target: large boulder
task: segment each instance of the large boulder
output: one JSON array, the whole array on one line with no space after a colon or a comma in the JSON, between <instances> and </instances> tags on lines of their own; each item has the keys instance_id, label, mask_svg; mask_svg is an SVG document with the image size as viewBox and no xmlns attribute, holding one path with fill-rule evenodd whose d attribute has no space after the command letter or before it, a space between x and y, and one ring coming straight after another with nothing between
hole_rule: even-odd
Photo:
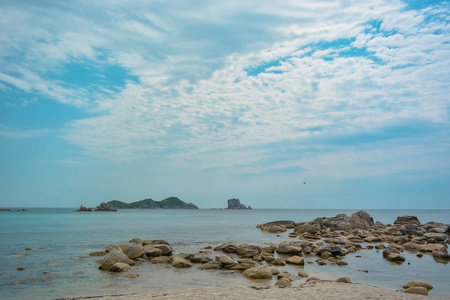
<instances>
[{"instance_id":1,"label":"large boulder","mask_svg":"<svg viewBox=\"0 0 450 300\"><path fill-rule=\"evenodd\" d=\"M238 264L239 263L227 255L221 254L222 255L217 255L214 259L220 263L222 267L227 268L234 266Z\"/></svg>"},{"instance_id":2,"label":"large boulder","mask_svg":"<svg viewBox=\"0 0 450 300\"><path fill-rule=\"evenodd\" d=\"M383 257L387 259L389 255L393 253L398 254L400 254L400 251L395 248L391 247L388 247L383 250Z\"/></svg>"},{"instance_id":3,"label":"large boulder","mask_svg":"<svg viewBox=\"0 0 450 300\"><path fill-rule=\"evenodd\" d=\"M241 247L240 247L236 250L236 254L242 257L252 257L261 253L262 252L262 248L260 246L254 245L245 245Z\"/></svg>"},{"instance_id":4,"label":"large boulder","mask_svg":"<svg viewBox=\"0 0 450 300\"><path fill-rule=\"evenodd\" d=\"M243 273L244 276L250 279L272 279L273 274L272 273L271 269L269 267L261 265L255 267L253 267L246 270Z\"/></svg>"},{"instance_id":5,"label":"large boulder","mask_svg":"<svg viewBox=\"0 0 450 300\"><path fill-rule=\"evenodd\" d=\"M163 244L158 244L154 245L150 245L150 247L156 248L161 250L162 252L161 256L170 256L172 254L173 250L169 245Z\"/></svg>"},{"instance_id":6,"label":"large boulder","mask_svg":"<svg viewBox=\"0 0 450 300\"><path fill-rule=\"evenodd\" d=\"M296 246L286 243L280 243L276 251L277 253L284 254L288 254L297 255L301 253L302 249L300 246Z\"/></svg>"},{"instance_id":7,"label":"large boulder","mask_svg":"<svg viewBox=\"0 0 450 300\"><path fill-rule=\"evenodd\" d=\"M214 248L214 251L221 251L227 253L236 253L239 248L239 246L237 244L233 243L226 243L224 244L223 244Z\"/></svg>"},{"instance_id":8,"label":"large boulder","mask_svg":"<svg viewBox=\"0 0 450 300\"><path fill-rule=\"evenodd\" d=\"M111 250L105 257L101 262L101 264L99 267L100 270L109 270L115 263L119 262L124 263L130 265L130 266L135 264L134 261L133 261L126 256L119 247L115 246L113 246Z\"/></svg>"},{"instance_id":9,"label":"large boulder","mask_svg":"<svg viewBox=\"0 0 450 300\"><path fill-rule=\"evenodd\" d=\"M392 253L388 255L387 259L392 262L398 262L400 263L405 261L405 259L401 254L397 253Z\"/></svg>"},{"instance_id":10,"label":"large boulder","mask_svg":"<svg viewBox=\"0 0 450 300\"><path fill-rule=\"evenodd\" d=\"M448 235L444 233L425 233L424 235L427 239L431 239L438 242L443 242L447 240L448 239Z\"/></svg>"},{"instance_id":11,"label":"large boulder","mask_svg":"<svg viewBox=\"0 0 450 300\"><path fill-rule=\"evenodd\" d=\"M402 287L405 289L407 289L411 287L423 287L427 289L428 291L434 288L433 287L433 286L423 281L417 280L413 280L415 281L410 281L405 285Z\"/></svg>"},{"instance_id":12,"label":"large boulder","mask_svg":"<svg viewBox=\"0 0 450 300\"><path fill-rule=\"evenodd\" d=\"M188 268L193 266L193 263L190 262L183 258L175 257L174 257L172 261L172 266L178 268Z\"/></svg>"},{"instance_id":13,"label":"large boulder","mask_svg":"<svg viewBox=\"0 0 450 300\"><path fill-rule=\"evenodd\" d=\"M103 202L94 210L97 211L116 211L118 210L113 208L107 204Z\"/></svg>"},{"instance_id":14,"label":"large boulder","mask_svg":"<svg viewBox=\"0 0 450 300\"><path fill-rule=\"evenodd\" d=\"M124 250L123 252L128 258L133 259L139 258L144 256L145 254L145 253L142 247L137 245L132 245Z\"/></svg>"},{"instance_id":15,"label":"large boulder","mask_svg":"<svg viewBox=\"0 0 450 300\"><path fill-rule=\"evenodd\" d=\"M239 199L235 199L233 198L228 200L228 205L227 209L251 209L250 205L249 207L248 207L242 204L241 204Z\"/></svg>"},{"instance_id":16,"label":"large boulder","mask_svg":"<svg viewBox=\"0 0 450 300\"><path fill-rule=\"evenodd\" d=\"M421 225L420 221L418 220L417 216L399 216L394 222L394 224L401 224L399 225L408 224L415 224L419 226Z\"/></svg>"},{"instance_id":17,"label":"large boulder","mask_svg":"<svg viewBox=\"0 0 450 300\"><path fill-rule=\"evenodd\" d=\"M149 258L162 256L163 252L161 249L154 247L150 245L151 246L146 246L142 249Z\"/></svg>"},{"instance_id":18,"label":"large boulder","mask_svg":"<svg viewBox=\"0 0 450 300\"><path fill-rule=\"evenodd\" d=\"M357 228L361 229L368 228L374 225L374 221L372 217L366 212L361 210L355 213L351 216L349 221L353 228Z\"/></svg>"},{"instance_id":19,"label":"large boulder","mask_svg":"<svg viewBox=\"0 0 450 300\"><path fill-rule=\"evenodd\" d=\"M325 252L330 252L333 256L337 256L338 255L342 256L346 255L346 251L335 245L329 244L326 245L321 247L316 251L316 255L321 256L322 253Z\"/></svg>"}]
</instances>

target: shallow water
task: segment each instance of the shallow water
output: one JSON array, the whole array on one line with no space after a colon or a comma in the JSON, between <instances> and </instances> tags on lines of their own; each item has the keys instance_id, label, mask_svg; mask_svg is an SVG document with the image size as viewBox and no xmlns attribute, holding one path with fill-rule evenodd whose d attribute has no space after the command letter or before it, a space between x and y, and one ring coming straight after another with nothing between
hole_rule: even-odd
<instances>
[{"instance_id":1,"label":"shallow water","mask_svg":"<svg viewBox=\"0 0 450 300\"><path fill-rule=\"evenodd\" d=\"M240 272L232 274L221 271L201 271L194 268L179 270L160 265L145 263L135 267L130 271L141 276L136 279L124 279L123 275L99 271L96 261L100 257L86 257L90 252L102 250L111 245L126 242L132 238L167 240L173 246L176 255L195 253L209 245L216 246L225 242L248 243L262 245L267 242L279 243L290 239L287 232L278 237L255 228L257 224L278 220L308 221L318 217L330 217L340 213L352 214L357 210L261 210L239 211L217 210L120 210L116 213L103 212L77 213L70 209L33 209L29 212L1 212L0 217L0 289L3 299L42 299L117 294L139 293L204 286L261 285L275 284L274 282L246 280ZM408 262L401 265L392 264L382 258L382 253L374 249L358 251L345 257L349 266L320 266L316 264L306 264L304 270L311 275L326 279L334 279L341 276L349 276L353 282L364 283L398 290L408 281L417 279L426 281L435 287L430 294L436 296L450 296L448 281L450 274L449 264L436 263L429 254L420 259L413 253L403 253ZM450 223L450 210L367 210L376 221L392 224L397 216L416 215L422 223L432 221ZM282 271L296 273L301 269L293 266L277 267ZM316 257L306 256L305 261L315 261ZM43 249L25 251L26 247ZM15 270L21 266L26 267L23 271ZM305 280L298 280L293 285L298 285ZM367 274L357 270L368 270Z\"/></svg>"}]
</instances>

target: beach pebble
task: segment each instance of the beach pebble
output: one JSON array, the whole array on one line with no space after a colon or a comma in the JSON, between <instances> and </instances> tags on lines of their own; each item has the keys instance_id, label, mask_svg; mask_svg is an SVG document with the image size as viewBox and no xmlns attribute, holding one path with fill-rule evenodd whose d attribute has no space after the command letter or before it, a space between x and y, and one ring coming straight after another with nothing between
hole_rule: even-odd
<instances>
[{"instance_id":1,"label":"beach pebble","mask_svg":"<svg viewBox=\"0 0 450 300\"><path fill-rule=\"evenodd\" d=\"M423 281L417 280L413 280L415 281L410 281L405 285L402 287L405 289L407 289L411 287L423 287L429 290L433 289L433 286Z\"/></svg>"},{"instance_id":2,"label":"beach pebble","mask_svg":"<svg viewBox=\"0 0 450 300\"><path fill-rule=\"evenodd\" d=\"M337 279L336 278L336 282L345 283L352 283L349 277L341 277Z\"/></svg>"},{"instance_id":3,"label":"beach pebble","mask_svg":"<svg viewBox=\"0 0 450 300\"><path fill-rule=\"evenodd\" d=\"M408 288L403 291L404 293L415 294L425 295L428 296L428 290L426 288L422 287L412 287Z\"/></svg>"}]
</instances>

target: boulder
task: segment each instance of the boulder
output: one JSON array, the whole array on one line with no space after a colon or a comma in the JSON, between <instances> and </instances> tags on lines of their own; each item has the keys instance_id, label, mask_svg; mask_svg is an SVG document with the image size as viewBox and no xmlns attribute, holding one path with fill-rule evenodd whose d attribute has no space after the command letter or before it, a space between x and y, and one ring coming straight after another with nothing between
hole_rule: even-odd
<instances>
[{"instance_id":1,"label":"boulder","mask_svg":"<svg viewBox=\"0 0 450 300\"><path fill-rule=\"evenodd\" d=\"M112 208L112 207L107 204L103 202L94 210L97 211L113 211L117 212L117 209Z\"/></svg>"},{"instance_id":2,"label":"boulder","mask_svg":"<svg viewBox=\"0 0 450 300\"><path fill-rule=\"evenodd\" d=\"M444 233L425 233L424 235L427 239L431 239L436 241L437 242L444 242L448 239L448 235Z\"/></svg>"},{"instance_id":3,"label":"boulder","mask_svg":"<svg viewBox=\"0 0 450 300\"><path fill-rule=\"evenodd\" d=\"M339 266L349 265L348 264L348 263L342 260L336 260L336 264Z\"/></svg>"},{"instance_id":4,"label":"boulder","mask_svg":"<svg viewBox=\"0 0 450 300\"><path fill-rule=\"evenodd\" d=\"M285 259L281 258L277 258L275 259L270 263L277 266L286 266L286 262Z\"/></svg>"},{"instance_id":5,"label":"boulder","mask_svg":"<svg viewBox=\"0 0 450 300\"><path fill-rule=\"evenodd\" d=\"M236 250L236 254L242 257L252 257L261 253L262 251L261 247L260 246L252 245L246 245L242 247L240 247Z\"/></svg>"},{"instance_id":6,"label":"boulder","mask_svg":"<svg viewBox=\"0 0 450 300\"><path fill-rule=\"evenodd\" d=\"M123 252L128 258L133 259L139 258L144 256L145 254L145 253L142 247L137 245L132 245L124 250Z\"/></svg>"},{"instance_id":7,"label":"boulder","mask_svg":"<svg viewBox=\"0 0 450 300\"><path fill-rule=\"evenodd\" d=\"M215 260L212 260L204 264L199 266L197 269L203 270L216 269L220 269L222 267L221 263Z\"/></svg>"},{"instance_id":8,"label":"boulder","mask_svg":"<svg viewBox=\"0 0 450 300\"><path fill-rule=\"evenodd\" d=\"M167 241L163 240L144 240L142 243L145 245L162 245L162 244L166 245L170 245Z\"/></svg>"},{"instance_id":9,"label":"boulder","mask_svg":"<svg viewBox=\"0 0 450 300\"><path fill-rule=\"evenodd\" d=\"M150 260L152 264L153 263L155 264L164 263L168 263L172 262L173 258L173 256L160 256L158 257L154 257Z\"/></svg>"},{"instance_id":10,"label":"boulder","mask_svg":"<svg viewBox=\"0 0 450 300\"><path fill-rule=\"evenodd\" d=\"M111 250L105 257L102 261L100 266L99 267L100 270L109 270L115 263L119 262L124 263L130 265L130 266L135 264L134 262L125 255L119 247L115 246L113 246Z\"/></svg>"},{"instance_id":11,"label":"boulder","mask_svg":"<svg viewBox=\"0 0 450 300\"><path fill-rule=\"evenodd\" d=\"M261 231L267 232L270 233L277 233L286 232L287 230L286 226L282 225L270 225L268 226L263 226L261 227Z\"/></svg>"},{"instance_id":12,"label":"boulder","mask_svg":"<svg viewBox=\"0 0 450 300\"><path fill-rule=\"evenodd\" d=\"M321 247L316 251L316 255L321 256L322 253L325 252L330 252L333 256L337 256L338 255L343 256L346 254L345 250L344 250L339 247L335 245L328 244L326 245Z\"/></svg>"},{"instance_id":13,"label":"boulder","mask_svg":"<svg viewBox=\"0 0 450 300\"><path fill-rule=\"evenodd\" d=\"M422 287L411 287L407 289L406 289L403 291L404 293L415 294L425 295L428 296L428 290L426 288Z\"/></svg>"},{"instance_id":14,"label":"boulder","mask_svg":"<svg viewBox=\"0 0 450 300\"><path fill-rule=\"evenodd\" d=\"M178 268L188 268L193 266L193 263L190 262L183 258L175 257L174 257L172 261L172 266Z\"/></svg>"},{"instance_id":15,"label":"boulder","mask_svg":"<svg viewBox=\"0 0 450 300\"><path fill-rule=\"evenodd\" d=\"M384 258L388 258L388 256L392 253L401 254L399 253L401 252L396 249L392 247L387 247L387 248L383 250L383 256Z\"/></svg>"},{"instance_id":16,"label":"boulder","mask_svg":"<svg viewBox=\"0 0 450 300\"><path fill-rule=\"evenodd\" d=\"M323 265L327 265L327 263L322 259L318 259L316 260L317 264L318 264L322 266Z\"/></svg>"},{"instance_id":17,"label":"boulder","mask_svg":"<svg viewBox=\"0 0 450 300\"><path fill-rule=\"evenodd\" d=\"M361 210L355 213L351 216L349 221L353 228L363 229L371 227L374 225L374 221L372 217L366 212Z\"/></svg>"},{"instance_id":18,"label":"boulder","mask_svg":"<svg viewBox=\"0 0 450 300\"><path fill-rule=\"evenodd\" d=\"M239 263L230 257L222 254L223 255L217 255L214 259L220 263L222 267L227 268L227 267L231 267L238 264Z\"/></svg>"},{"instance_id":19,"label":"boulder","mask_svg":"<svg viewBox=\"0 0 450 300\"><path fill-rule=\"evenodd\" d=\"M139 274L134 273L130 273L125 275L122 277L129 279L134 279L139 277Z\"/></svg>"},{"instance_id":20,"label":"boulder","mask_svg":"<svg viewBox=\"0 0 450 300\"><path fill-rule=\"evenodd\" d=\"M419 226L421 225L420 221L418 220L417 216L399 216L394 222L394 224L401 224L399 225L408 224L415 224Z\"/></svg>"},{"instance_id":21,"label":"boulder","mask_svg":"<svg viewBox=\"0 0 450 300\"><path fill-rule=\"evenodd\" d=\"M291 281L289 279L285 278L282 278L278 280L275 284L275 286L279 287L280 288L291 287L292 285Z\"/></svg>"},{"instance_id":22,"label":"boulder","mask_svg":"<svg viewBox=\"0 0 450 300\"><path fill-rule=\"evenodd\" d=\"M442 250L446 251L446 246L441 244L428 244L426 245L421 245L420 252L433 252L435 250Z\"/></svg>"},{"instance_id":23,"label":"boulder","mask_svg":"<svg viewBox=\"0 0 450 300\"><path fill-rule=\"evenodd\" d=\"M271 270L272 274L276 276L276 275L280 274L280 271L276 268L272 268Z\"/></svg>"},{"instance_id":24,"label":"boulder","mask_svg":"<svg viewBox=\"0 0 450 300\"><path fill-rule=\"evenodd\" d=\"M405 260L405 259L401 254L397 253L392 253L388 255L387 259L392 262L404 262Z\"/></svg>"},{"instance_id":25,"label":"boulder","mask_svg":"<svg viewBox=\"0 0 450 300\"><path fill-rule=\"evenodd\" d=\"M300 271L299 273L298 271L298 276L303 277L308 277L309 275L304 271Z\"/></svg>"},{"instance_id":26,"label":"boulder","mask_svg":"<svg viewBox=\"0 0 450 300\"><path fill-rule=\"evenodd\" d=\"M302 248L298 246L294 246L290 244L286 243L280 243L276 251L278 253L284 254L288 254L297 255L301 253L302 249Z\"/></svg>"},{"instance_id":27,"label":"boulder","mask_svg":"<svg viewBox=\"0 0 450 300\"><path fill-rule=\"evenodd\" d=\"M352 283L352 282L349 277L341 277L337 279L336 278L336 282L345 283Z\"/></svg>"},{"instance_id":28,"label":"boulder","mask_svg":"<svg viewBox=\"0 0 450 300\"><path fill-rule=\"evenodd\" d=\"M162 252L162 256L170 256L172 254L173 250L169 245L163 244L151 244L150 246L154 248L160 249Z\"/></svg>"},{"instance_id":29,"label":"boulder","mask_svg":"<svg viewBox=\"0 0 450 300\"><path fill-rule=\"evenodd\" d=\"M266 266L261 265L259 266L253 267L246 270L243 273L244 276L250 279L272 279L273 274L272 273L271 269Z\"/></svg>"},{"instance_id":30,"label":"boulder","mask_svg":"<svg viewBox=\"0 0 450 300\"><path fill-rule=\"evenodd\" d=\"M77 210L75 211L78 212L91 212L93 211L92 208L87 208L82 205L79 206L81 207ZM10 211L9 209L6 211Z\"/></svg>"},{"instance_id":31,"label":"boulder","mask_svg":"<svg viewBox=\"0 0 450 300\"><path fill-rule=\"evenodd\" d=\"M114 272L119 272L126 271L132 268L131 267L129 264L118 262L114 264L109 268L109 271Z\"/></svg>"},{"instance_id":32,"label":"boulder","mask_svg":"<svg viewBox=\"0 0 450 300\"><path fill-rule=\"evenodd\" d=\"M281 225L286 227L287 228L295 228L296 224L294 221L290 220L282 220L278 221L275 221L262 224L262 226L273 226L271 225L281 226Z\"/></svg>"},{"instance_id":33,"label":"boulder","mask_svg":"<svg viewBox=\"0 0 450 300\"><path fill-rule=\"evenodd\" d=\"M411 287L423 287L427 289L428 291L434 288L433 287L433 286L423 281L417 280L413 280L415 281L410 281L405 285L402 287L405 289L407 289Z\"/></svg>"},{"instance_id":34,"label":"boulder","mask_svg":"<svg viewBox=\"0 0 450 300\"><path fill-rule=\"evenodd\" d=\"M303 257L297 256L293 256L289 258L286 261L287 263L297 265L303 265L305 264L304 259Z\"/></svg>"},{"instance_id":35,"label":"boulder","mask_svg":"<svg viewBox=\"0 0 450 300\"><path fill-rule=\"evenodd\" d=\"M146 246L142 249L149 258L162 256L163 252L161 249L151 246Z\"/></svg>"},{"instance_id":36,"label":"boulder","mask_svg":"<svg viewBox=\"0 0 450 300\"><path fill-rule=\"evenodd\" d=\"M450 260L450 255L447 251L443 250L435 249L432 253L433 258L445 260Z\"/></svg>"},{"instance_id":37,"label":"boulder","mask_svg":"<svg viewBox=\"0 0 450 300\"><path fill-rule=\"evenodd\" d=\"M224 244L223 244L214 248L214 251L221 251L227 253L236 253L239 248L239 246L237 244L233 243L226 243Z\"/></svg>"},{"instance_id":38,"label":"boulder","mask_svg":"<svg viewBox=\"0 0 450 300\"><path fill-rule=\"evenodd\" d=\"M139 238L136 237L132 239L128 242L135 243L142 243L142 240Z\"/></svg>"}]
</instances>

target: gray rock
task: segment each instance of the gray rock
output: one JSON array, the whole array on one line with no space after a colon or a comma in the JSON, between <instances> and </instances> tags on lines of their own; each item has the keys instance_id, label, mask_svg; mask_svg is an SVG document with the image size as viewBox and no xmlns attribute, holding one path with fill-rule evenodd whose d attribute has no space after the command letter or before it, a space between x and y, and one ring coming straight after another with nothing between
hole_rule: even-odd
<instances>
[{"instance_id":1,"label":"gray rock","mask_svg":"<svg viewBox=\"0 0 450 300\"><path fill-rule=\"evenodd\" d=\"M319 248L316 252L316 253L319 257L324 252L330 252L333 256L337 256L338 255L342 256L346 255L346 254L345 250L344 250L339 247L335 245L328 244L324 246Z\"/></svg>"},{"instance_id":2,"label":"gray rock","mask_svg":"<svg viewBox=\"0 0 450 300\"><path fill-rule=\"evenodd\" d=\"M356 213L352 214L349 221L353 228L368 228L373 226L374 225L374 221L372 217L366 212L361 210Z\"/></svg>"},{"instance_id":3,"label":"gray rock","mask_svg":"<svg viewBox=\"0 0 450 300\"><path fill-rule=\"evenodd\" d=\"M132 267L126 263L118 262L114 264L109 268L109 271L114 272L120 272L129 270Z\"/></svg>"},{"instance_id":4,"label":"gray rock","mask_svg":"<svg viewBox=\"0 0 450 300\"><path fill-rule=\"evenodd\" d=\"M222 254L223 255L217 255L215 258L215 260L219 262L221 265L221 266L225 268L230 267L237 265L239 263L230 257L226 255Z\"/></svg>"},{"instance_id":5,"label":"gray rock","mask_svg":"<svg viewBox=\"0 0 450 300\"><path fill-rule=\"evenodd\" d=\"M173 250L169 245L163 244L157 244L155 245L151 245L151 247L159 249L162 251L162 256L170 256L172 254Z\"/></svg>"},{"instance_id":6,"label":"gray rock","mask_svg":"<svg viewBox=\"0 0 450 300\"><path fill-rule=\"evenodd\" d=\"M290 254L297 255L301 253L302 249L302 248L298 246L294 246L290 244L286 243L280 243L276 251L277 253L286 254Z\"/></svg>"},{"instance_id":7,"label":"gray rock","mask_svg":"<svg viewBox=\"0 0 450 300\"><path fill-rule=\"evenodd\" d=\"M415 224L419 226L421 225L420 221L418 220L417 216L399 216L394 222L394 224Z\"/></svg>"},{"instance_id":8,"label":"gray rock","mask_svg":"<svg viewBox=\"0 0 450 300\"><path fill-rule=\"evenodd\" d=\"M278 280L275 284L275 286L279 287L280 288L291 287L292 285L291 281L289 279L285 278L282 278Z\"/></svg>"},{"instance_id":9,"label":"gray rock","mask_svg":"<svg viewBox=\"0 0 450 300\"><path fill-rule=\"evenodd\" d=\"M287 263L297 265L304 265L305 263L304 258L299 256L293 256L289 258L286 261Z\"/></svg>"},{"instance_id":10,"label":"gray rock","mask_svg":"<svg viewBox=\"0 0 450 300\"><path fill-rule=\"evenodd\" d=\"M212 260L204 264L199 266L198 269L203 270L216 269L220 269L222 266L220 262L215 260Z\"/></svg>"},{"instance_id":11,"label":"gray rock","mask_svg":"<svg viewBox=\"0 0 450 300\"><path fill-rule=\"evenodd\" d=\"M384 258L388 258L388 256L392 253L401 254L399 253L401 252L396 249L392 247L387 247L387 248L383 250L383 256Z\"/></svg>"},{"instance_id":12,"label":"gray rock","mask_svg":"<svg viewBox=\"0 0 450 300\"><path fill-rule=\"evenodd\" d=\"M428 239L432 239L438 242L443 242L447 240L448 239L448 235L444 233L425 233L424 236Z\"/></svg>"},{"instance_id":13,"label":"gray rock","mask_svg":"<svg viewBox=\"0 0 450 300\"><path fill-rule=\"evenodd\" d=\"M240 247L236 250L236 254L242 257L252 257L261 253L262 252L262 248L260 246L254 245L245 245L247 246Z\"/></svg>"},{"instance_id":14,"label":"gray rock","mask_svg":"<svg viewBox=\"0 0 450 300\"><path fill-rule=\"evenodd\" d=\"M178 268L188 268L193 266L193 263L190 262L183 258L175 257L174 257L172 261L172 266Z\"/></svg>"},{"instance_id":15,"label":"gray rock","mask_svg":"<svg viewBox=\"0 0 450 300\"><path fill-rule=\"evenodd\" d=\"M145 253L149 258L162 256L163 252L161 249L151 246L145 246L143 249Z\"/></svg>"},{"instance_id":16,"label":"gray rock","mask_svg":"<svg viewBox=\"0 0 450 300\"><path fill-rule=\"evenodd\" d=\"M239 199L235 199L233 198L228 200L228 205L227 209L251 209L251 207L248 207L240 203Z\"/></svg>"},{"instance_id":17,"label":"gray rock","mask_svg":"<svg viewBox=\"0 0 450 300\"><path fill-rule=\"evenodd\" d=\"M145 253L142 247L137 245L133 245L127 248L123 251L125 255L127 255L128 258L133 259L139 258L144 256L145 254Z\"/></svg>"},{"instance_id":18,"label":"gray rock","mask_svg":"<svg viewBox=\"0 0 450 300\"><path fill-rule=\"evenodd\" d=\"M227 253L236 253L239 248L239 246L237 244L233 243L226 243L224 244L223 244L214 248L214 251L221 251Z\"/></svg>"},{"instance_id":19,"label":"gray rock","mask_svg":"<svg viewBox=\"0 0 450 300\"><path fill-rule=\"evenodd\" d=\"M112 208L112 207L107 204L103 202L94 210L97 211L113 211L117 212L117 209Z\"/></svg>"},{"instance_id":20,"label":"gray rock","mask_svg":"<svg viewBox=\"0 0 450 300\"><path fill-rule=\"evenodd\" d=\"M246 277L252 279L272 279L273 274L272 273L271 269L266 266L261 265L251 268L250 268L244 271L243 274Z\"/></svg>"},{"instance_id":21,"label":"gray rock","mask_svg":"<svg viewBox=\"0 0 450 300\"><path fill-rule=\"evenodd\" d=\"M109 270L115 263L119 262L124 263L130 265L134 265L135 263L125 255L119 247L115 246L113 246L111 250L105 257L102 261L100 266L99 267L100 270Z\"/></svg>"}]
</instances>

